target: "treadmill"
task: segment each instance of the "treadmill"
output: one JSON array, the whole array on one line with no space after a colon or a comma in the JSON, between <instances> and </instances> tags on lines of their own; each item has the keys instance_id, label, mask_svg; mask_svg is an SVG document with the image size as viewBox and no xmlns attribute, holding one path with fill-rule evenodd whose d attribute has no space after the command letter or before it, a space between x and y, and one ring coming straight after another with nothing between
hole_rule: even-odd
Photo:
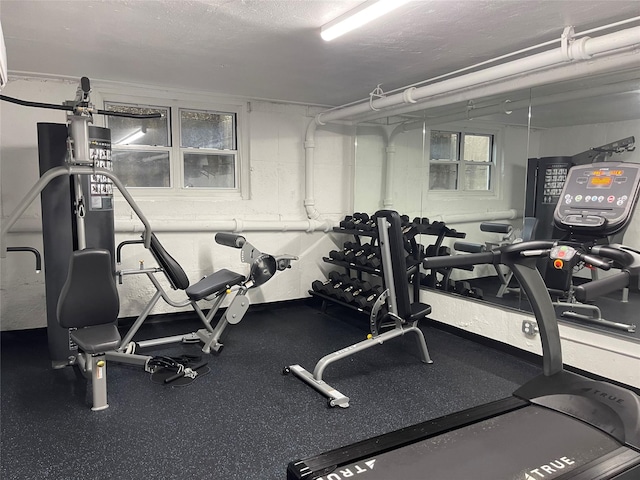
<instances>
[{"instance_id":1,"label":"treadmill","mask_svg":"<svg viewBox=\"0 0 640 480\"><path fill-rule=\"evenodd\" d=\"M576 288L576 298L581 302L627 287L640 289L640 251L618 244L598 245L538 240L504 246L488 252L424 259L425 268L454 267L481 264L504 264L511 269L528 297L537 321L543 349L543 373L516 390L513 396L415 425L308 458L288 463L287 480L393 480L397 479L418 480L596 480L640 480L640 397L630 390L607 382L594 380L564 370L557 320L548 291L536 267L539 258L548 257L556 269L568 268L576 260L606 270L614 267L618 272ZM554 224L577 238L581 235L611 235L624 229L630 221L640 192L640 164L605 162L573 167L570 171L554 214Z\"/></svg>"}]
</instances>

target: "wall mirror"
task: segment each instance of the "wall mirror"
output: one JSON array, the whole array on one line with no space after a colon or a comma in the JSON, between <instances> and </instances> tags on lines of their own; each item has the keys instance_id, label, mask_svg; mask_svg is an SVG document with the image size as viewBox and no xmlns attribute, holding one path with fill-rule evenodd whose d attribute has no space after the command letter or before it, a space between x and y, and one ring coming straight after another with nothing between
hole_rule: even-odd
<instances>
[{"instance_id":1,"label":"wall mirror","mask_svg":"<svg viewBox=\"0 0 640 480\"><path fill-rule=\"evenodd\" d=\"M465 237L445 236L439 244L435 235L423 235L418 239L423 246L442 248L442 253L457 254L456 242L484 245L511 241L529 235L523 219L526 207L528 159L564 157L580 163L590 162L597 154L599 159L640 162L640 150L633 150L628 138L640 139L640 70L629 70L496 95L358 124L356 132L354 210L370 213L382 208L391 208L411 218L428 218L431 223L441 221ZM454 271L448 279L436 279L437 283L448 282L448 289L439 284L438 289L456 292L475 287L482 290L482 300L511 308L528 309L528 302L523 299L514 283L505 284L509 272L498 272L483 266L471 271ZM597 300L593 308L575 309L581 314L623 324L640 323L633 312L640 304L640 295L637 291L628 293L622 291ZM640 326L633 334L620 327L605 326L564 316L562 305L558 312L560 321L574 323L613 335L620 335L640 341ZM640 249L640 214L636 213L624 236L624 243ZM479 227L484 220L511 225L510 232L486 232ZM586 269L575 272L575 282L586 281L596 274ZM563 181L562 170L557 170L555 178L548 178L548 187ZM488 150L499 162L483 164ZM500 212L502 217L493 221L490 212ZM551 191L546 203L553 204L555 191ZM425 282L425 288L436 288L430 281ZM467 291L466 296L479 296Z\"/></svg>"}]
</instances>

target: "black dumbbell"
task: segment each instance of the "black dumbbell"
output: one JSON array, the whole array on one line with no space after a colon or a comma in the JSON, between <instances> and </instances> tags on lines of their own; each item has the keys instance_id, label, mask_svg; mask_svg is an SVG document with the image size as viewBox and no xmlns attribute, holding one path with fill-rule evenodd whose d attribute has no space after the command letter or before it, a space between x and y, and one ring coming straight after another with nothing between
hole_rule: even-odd
<instances>
[{"instance_id":1,"label":"black dumbbell","mask_svg":"<svg viewBox=\"0 0 640 480\"><path fill-rule=\"evenodd\" d=\"M336 271L329 272L329 278L327 281L323 282L319 280L312 281L312 287L313 291L327 295L329 295L335 288L339 288L347 277L346 275L341 274Z\"/></svg>"},{"instance_id":2,"label":"black dumbbell","mask_svg":"<svg viewBox=\"0 0 640 480\"><path fill-rule=\"evenodd\" d=\"M367 255L371 251L372 247L370 244L365 244L354 250L348 255L344 259L351 263L358 263L359 258Z\"/></svg>"},{"instance_id":3,"label":"black dumbbell","mask_svg":"<svg viewBox=\"0 0 640 480\"><path fill-rule=\"evenodd\" d=\"M352 225L352 221L353 217L349 215L348 215L344 217L344 219L339 224L340 228L345 228L343 229L352 228L347 225Z\"/></svg>"},{"instance_id":4,"label":"black dumbbell","mask_svg":"<svg viewBox=\"0 0 640 480\"><path fill-rule=\"evenodd\" d=\"M373 306L378 298L382 293L382 288L379 286L373 286L368 292L363 291L359 295L354 297L353 302L356 306L365 310L370 310Z\"/></svg>"},{"instance_id":5,"label":"black dumbbell","mask_svg":"<svg viewBox=\"0 0 640 480\"><path fill-rule=\"evenodd\" d=\"M352 303L356 297L366 292L370 291L372 286L369 282L365 281L363 282L359 281L355 281L342 291L342 300L348 303Z\"/></svg>"},{"instance_id":6,"label":"black dumbbell","mask_svg":"<svg viewBox=\"0 0 640 480\"><path fill-rule=\"evenodd\" d=\"M483 299L483 290L477 287L472 287L470 292L468 296L472 298L479 299Z\"/></svg>"},{"instance_id":7,"label":"black dumbbell","mask_svg":"<svg viewBox=\"0 0 640 480\"><path fill-rule=\"evenodd\" d=\"M379 247L372 247L372 249L364 258L360 257L360 265L369 267L375 269L379 269L381 266L381 260L380 256L381 252Z\"/></svg>"},{"instance_id":8,"label":"black dumbbell","mask_svg":"<svg viewBox=\"0 0 640 480\"><path fill-rule=\"evenodd\" d=\"M467 281L456 281L454 285L455 285L455 292L464 296L468 296L471 291L471 286L469 282Z\"/></svg>"},{"instance_id":9,"label":"black dumbbell","mask_svg":"<svg viewBox=\"0 0 640 480\"><path fill-rule=\"evenodd\" d=\"M358 243L354 242L345 242L343 251L332 250L329 254L330 258L339 261L345 261L345 257L351 253L355 249L360 247Z\"/></svg>"}]
</instances>

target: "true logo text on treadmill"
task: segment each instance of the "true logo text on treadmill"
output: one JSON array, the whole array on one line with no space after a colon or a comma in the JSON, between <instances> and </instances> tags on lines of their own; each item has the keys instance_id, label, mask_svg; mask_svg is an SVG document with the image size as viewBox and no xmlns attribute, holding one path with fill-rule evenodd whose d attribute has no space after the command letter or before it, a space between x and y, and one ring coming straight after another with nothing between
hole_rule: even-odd
<instances>
[{"instance_id":1,"label":"true logo text on treadmill","mask_svg":"<svg viewBox=\"0 0 640 480\"><path fill-rule=\"evenodd\" d=\"M566 457L561 457L537 468L531 470L525 473L525 480L535 480L547 478L551 475L574 465L575 461L570 459Z\"/></svg>"},{"instance_id":2,"label":"true logo text on treadmill","mask_svg":"<svg viewBox=\"0 0 640 480\"><path fill-rule=\"evenodd\" d=\"M373 470L376 459L372 459L364 462L361 464L356 464L351 466L331 473L326 476L317 478L319 480L342 480L356 477L356 476Z\"/></svg>"}]
</instances>

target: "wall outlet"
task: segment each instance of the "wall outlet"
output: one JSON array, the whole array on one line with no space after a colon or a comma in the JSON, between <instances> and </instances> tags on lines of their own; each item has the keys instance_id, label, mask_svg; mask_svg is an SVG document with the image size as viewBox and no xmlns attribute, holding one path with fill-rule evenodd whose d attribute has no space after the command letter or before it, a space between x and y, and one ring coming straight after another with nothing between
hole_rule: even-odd
<instances>
[{"instance_id":1,"label":"wall outlet","mask_svg":"<svg viewBox=\"0 0 640 480\"><path fill-rule=\"evenodd\" d=\"M526 336L530 337L534 337L537 335L538 331L538 327L536 322L535 321L527 320L523 320L522 325L522 331Z\"/></svg>"}]
</instances>

